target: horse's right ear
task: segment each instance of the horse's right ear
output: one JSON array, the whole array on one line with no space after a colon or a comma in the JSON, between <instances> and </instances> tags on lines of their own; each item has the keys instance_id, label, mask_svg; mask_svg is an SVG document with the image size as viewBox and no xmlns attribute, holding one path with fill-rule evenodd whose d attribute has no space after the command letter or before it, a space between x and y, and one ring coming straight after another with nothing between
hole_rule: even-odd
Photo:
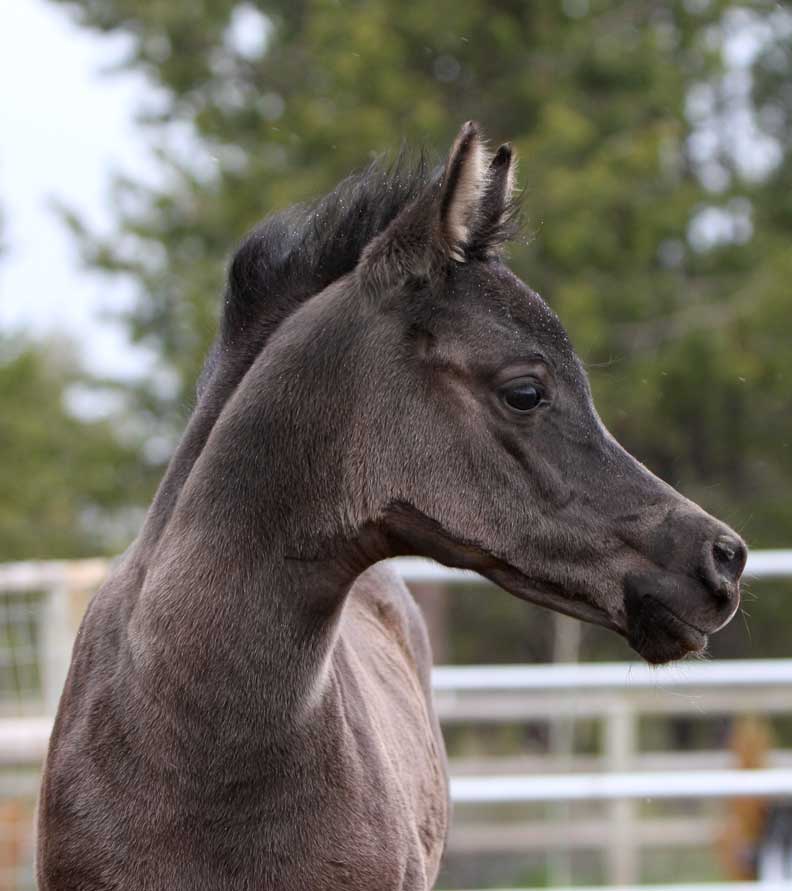
<instances>
[{"instance_id":1,"label":"horse's right ear","mask_svg":"<svg viewBox=\"0 0 792 891\"><path fill-rule=\"evenodd\" d=\"M500 146L490 164L490 173L486 187L479 206L479 211L470 238L471 247L474 253L481 256L494 256L500 253L505 242L509 241L519 229L519 202L514 199L517 161L512 146L507 143Z\"/></svg>"},{"instance_id":2,"label":"horse's right ear","mask_svg":"<svg viewBox=\"0 0 792 891\"><path fill-rule=\"evenodd\" d=\"M441 178L430 185L425 192L403 210L382 233L367 246L361 257L358 273L363 281L377 291L387 290L410 278L430 277L451 262L464 262L466 250L476 229L482 201L487 191L491 175L489 159L477 125L468 121L460 130L448 155Z\"/></svg>"}]
</instances>

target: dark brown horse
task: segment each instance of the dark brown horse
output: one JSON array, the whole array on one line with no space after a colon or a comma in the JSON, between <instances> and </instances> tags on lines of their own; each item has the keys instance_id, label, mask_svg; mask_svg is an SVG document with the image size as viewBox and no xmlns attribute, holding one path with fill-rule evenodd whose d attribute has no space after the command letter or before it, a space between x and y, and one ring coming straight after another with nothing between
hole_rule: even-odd
<instances>
[{"instance_id":1,"label":"dark brown horse","mask_svg":"<svg viewBox=\"0 0 792 891\"><path fill-rule=\"evenodd\" d=\"M383 558L412 553L477 571L517 596L613 629L655 664L700 650L737 609L745 548L738 536L650 473L613 441L594 410L585 373L553 311L505 267L499 253L512 228L512 151L505 145L489 159L474 124L466 124L438 174L375 167L346 181L318 204L272 217L250 236L233 260L220 335L201 380L197 408L137 540L92 602L82 625L53 734L41 795L38 871L41 891L222 891L425 891L436 879L448 821L445 759L429 688L430 652L416 605Z\"/></svg>"}]
</instances>

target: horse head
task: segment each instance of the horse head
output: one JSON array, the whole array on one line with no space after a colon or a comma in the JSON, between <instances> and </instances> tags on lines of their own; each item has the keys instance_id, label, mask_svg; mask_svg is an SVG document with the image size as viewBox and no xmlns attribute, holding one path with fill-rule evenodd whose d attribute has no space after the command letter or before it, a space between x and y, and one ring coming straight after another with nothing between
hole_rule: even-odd
<instances>
[{"instance_id":1,"label":"horse head","mask_svg":"<svg viewBox=\"0 0 792 891\"><path fill-rule=\"evenodd\" d=\"M658 478L622 448L605 427L595 409L585 371L553 309L508 269L501 249L514 230L514 153L507 144L490 157L475 123L463 126L442 169L409 192L400 208L362 248L354 266L305 303L274 332L267 347L271 380L277 379L281 410L270 415L269 430L282 426L281 449L299 441L298 474L283 459L285 514L299 501L310 503L318 533L331 540L354 541L368 561L403 552L429 556L451 566L473 569L516 596L617 631L649 662L661 663L705 648L708 635L725 625L736 612L746 548L739 535ZM393 190L380 175L383 205Z\"/></svg>"}]
</instances>

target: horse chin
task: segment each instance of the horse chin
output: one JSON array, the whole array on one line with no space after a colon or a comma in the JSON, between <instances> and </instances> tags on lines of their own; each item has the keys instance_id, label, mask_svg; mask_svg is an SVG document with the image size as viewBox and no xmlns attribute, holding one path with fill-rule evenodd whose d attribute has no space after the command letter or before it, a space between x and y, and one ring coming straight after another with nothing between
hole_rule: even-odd
<instances>
[{"instance_id":1,"label":"horse chin","mask_svg":"<svg viewBox=\"0 0 792 891\"><path fill-rule=\"evenodd\" d=\"M626 578L624 600L626 619L626 638L631 647L648 663L658 665L677 660L691 654L699 654L705 652L708 642L708 632L690 621L681 617L675 607L665 602L663 586L654 585L648 576Z\"/></svg>"},{"instance_id":2,"label":"horse chin","mask_svg":"<svg viewBox=\"0 0 792 891\"><path fill-rule=\"evenodd\" d=\"M658 665L678 660L686 656L705 652L708 642L708 634L717 629L707 614L697 617L706 630L681 617L677 598L684 594L693 599L705 596L699 585L690 578L666 573L628 574L624 581L622 608L617 616L580 598L571 597L561 586L528 577L511 565L502 563L495 567L479 568L479 572L510 593L522 599L581 620L613 630L625 638L632 648L649 664Z\"/></svg>"},{"instance_id":3,"label":"horse chin","mask_svg":"<svg viewBox=\"0 0 792 891\"><path fill-rule=\"evenodd\" d=\"M658 665L678 660L690 654L703 653L706 649L709 635L680 618L652 596L648 595L643 598L641 609L637 612L628 611L627 639L631 647L648 663Z\"/></svg>"}]
</instances>

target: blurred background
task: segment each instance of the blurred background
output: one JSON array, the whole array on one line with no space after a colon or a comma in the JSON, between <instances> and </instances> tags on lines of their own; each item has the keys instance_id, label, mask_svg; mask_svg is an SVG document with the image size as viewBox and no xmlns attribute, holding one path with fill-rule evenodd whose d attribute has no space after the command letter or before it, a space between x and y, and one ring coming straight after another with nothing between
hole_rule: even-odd
<instances>
[{"instance_id":1,"label":"blurred background","mask_svg":"<svg viewBox=\"0 0 792 891\"><path fill-rule=\"evenodd\" d=\"M456 776L630 773L637 776L697 773L686 797L656 796L650 780L625 799L570 801L552 787L544 800L459 801L441 889L696 882L792 878L790 812L767 794L730 798L728 776L701 771L792 767L792 663L787 662L792 614L792 489L792 8L783 3L716 0L436 0L430 3L330 0L18 0L0 5L0 565L0 889L32 888L30 825L39 763L79 615L112 556L129 544L193 405L195 379L215 330L226 262L243 233L269 211L323 193L351 170L406 141L442 154L465 119L478 119L495 144L510 139L519 151L527 221L525 237L511 249L512 266L559 313L588 368L599 412L618 439L658 474L738 530L757 553L741 614L711 642L715 664L685 666L655 677L621 665L546 674L439 673L438 696ZM552 616L466 578L445 578L417 568L410 577L430 624L438 665L630 662L632 653L612 634Z\"/></svg>"}]
</instances>

